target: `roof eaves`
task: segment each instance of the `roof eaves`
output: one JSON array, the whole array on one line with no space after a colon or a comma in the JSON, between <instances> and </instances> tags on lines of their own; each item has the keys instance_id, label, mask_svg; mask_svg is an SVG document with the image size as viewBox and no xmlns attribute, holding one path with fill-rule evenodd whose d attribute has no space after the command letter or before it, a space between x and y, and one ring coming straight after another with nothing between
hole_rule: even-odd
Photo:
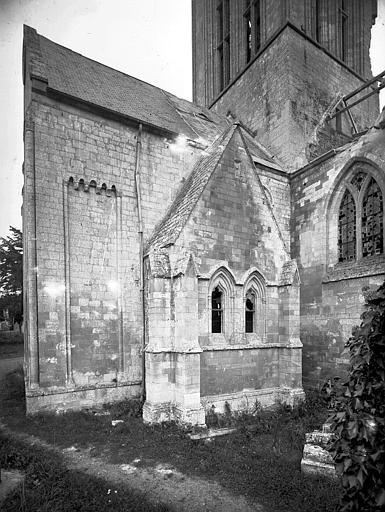
<instances>
[{"instance_id":1,"label":"roof eaves","mask_svg":"<svg viewBox=\"0 0 385 512\"><path fill-rule=\"evenodd\" d=\"M146 120L140 119L142 118L133 117L123 113L89 101L67 93L61 90L53 88L48 86L46 89L49 94L54 97L59 97L65 99L73 104L74 100L75 101L80 104L87 106L95 110L107 113L111 115L120 119L125 120L131 123L135 122L136 124L139 123L152 129L159 130L163 132L167 135L172 136L179 135L179 131L170 129L160 124L151 123Z\"/></svg>"}]
</instances>

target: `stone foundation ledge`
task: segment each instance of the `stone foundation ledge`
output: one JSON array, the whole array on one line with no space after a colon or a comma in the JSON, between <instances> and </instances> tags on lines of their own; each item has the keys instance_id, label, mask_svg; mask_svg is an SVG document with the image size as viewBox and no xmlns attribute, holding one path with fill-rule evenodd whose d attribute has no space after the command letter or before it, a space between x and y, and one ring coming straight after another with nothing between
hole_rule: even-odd
<instances>
[{"instance_id":1,"label":"stone foundation ledge","mask_svg":"<svg viewBox=\"0 0 385 512\"><path fill-rule=\"evenodd\" d=\"M194 408L185 408L180 404L173 402L165 402L154 404L146 401L143 407L143 421L150 424L167 422L168 421L174 421L181 424L199 426L205 427L205 412L202 407Z\"/></svg>"},{"instance_id":2,"label":"stone foundation ledge","mask_svg":"<svg viewBox=\"0 0 385 512\"><path fill-rule=\"evenodd\" d=\"M266 341L254 342L243 344L224 344L202 345L201 348L203 352L210 351L217 351L240 350L267 349L273 348L288 349L302 349L303 345L301 341L297 338L293 339L286 342L268 342Z\"/></svg>"},{"instance_id":3,"label":"stone foundation ledge","mask_svg":"<svg viewBox=\"0 0 385 512\"><path fill-rule=\"evenodd\" d=\"M101 382L93 385L78 385L78 386L74 384L66 386L54 386L46 388L42 387L38 385L32 385L26 388L26 397L34 397L50 395L55 395L66 394L74 392L92 391L98 389L104 389L124 387L131 386L141 386L142 380L136 380L134 381L120 381L112 383L105 383Z\"/></svg>"},{"instance_id":4,"label":"stone foundation ledge","mask_svg":"<svg viewBox=\"0 0 385 512\"><path fill-rule=\"evenodd\" d=\"M139 398L141 394L141 383L131 383L126 385L122 384L111 386L103 386L91 388L61 390L56 391L52 389L48 390L27 390L26 395L26 411L27 415L32 415L41 412L64 412L68 410L80 410L86 408L96 408L101 407L105 404L130 399Z\"/></svg>"},{"instance_id":5,"label":"stone foundation ledge","mask_svg":"<svg viewBox=\"0 0 385 512\"><path fill-rule=\"evenodd\" d=\"M264 407L272 406L280 401L289 405L293 405L297 402L305 399L305 394L302 388L286 388L276 387L278 388L252 389L246 389L242 391L229 394L213 395L201 397L201 403L206 412L214 406L217 413L226 413L225 403L227 402L230 406L231 412L252 412L255 408L255 404L257 400Z\"/></svg>"}]
</instances>

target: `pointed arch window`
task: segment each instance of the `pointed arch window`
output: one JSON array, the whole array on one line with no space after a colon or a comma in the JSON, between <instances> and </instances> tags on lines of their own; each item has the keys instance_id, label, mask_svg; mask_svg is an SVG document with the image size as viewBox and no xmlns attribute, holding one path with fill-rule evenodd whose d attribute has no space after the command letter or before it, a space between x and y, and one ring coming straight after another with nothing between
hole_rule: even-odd
<instances>
[{"instance_id":1,"label":"pointed arch window","mask_svg":"<svg viewBox=\"0 0 385 512\"><path fill-rule=\"evenodd\" d=\"M207 299L207 310L208 332L214 334L221 334L228 335L232 333L233 327L233 315L234 287L235 283L234 278L230 272L225 267L221 267L215 271L210 280Z\"/></svg>"},{"instance_id":2,"label":"pointed arch window","mask_svg":"<svg viewBox=\"0 0 385 512\"><path fill-rule=\"evenodd\" d=\"M338 261L343 262L378 255L384 253L384 219L383 192L377 181L371 174L364 172L362 168L358 168L347 184L338 209Z\"/></svg>"},{"instance_id":3,"label":"pointed arch window","mask_svg":"<svg viewBox=\"0 0 385 512\"><path fill-rule=\"evenodd\" d=\"M245 308L245 333L251 333L255 332L255 315L256 301L256 297L254 292L250 290L246 295Z\"/></svg>"},{"instance_id":4,"label":"pointed arch window","mask_svg":"<svg viewBox=\"0 0 385 512\"><path fill-rule=\"evenodd\" d=\"M339 233L338 237L339 257L340 262L356 259L356 208L353 196L347 188L344 195L340 206L338 222Z\"/></svg>"},{"instance_id":5,"label":"pointed arch window","mask_svg":"<svg viewBox=\"0 0 385 512\"><path fill-rule=\"evenodd\" d=\"M212 292L211 297L211 328L212 326L211 333L223 333L223 293L219 287L220 286L216 286Z\"/></svg>"},{"instance_id":6,"label":"pointed arch window","mask_svg":"<svg viewBox=\"0 0 385 512\"><path fill-rule=\"evenodd\" d=\"M361 224L362 236L362 256L365 257L383 253L384 240L383 239L383 198L380 187L375 180L371 178L364 195L362 205L362 213Z\"/></svg>"},{"instance_id":7,"label":"pointed arch window","mask_svg":"<svg viewBox=\"0 0 385 512\"><path fill-rule=\"evenodd\" d=\"M254 333L261 339L265 339L265 322L266 316L265 311L266 307L265 292L265 285L263 277L257 272L253 272L246 281L244 289L244 333Z\"/></svg>"}]
</instances>

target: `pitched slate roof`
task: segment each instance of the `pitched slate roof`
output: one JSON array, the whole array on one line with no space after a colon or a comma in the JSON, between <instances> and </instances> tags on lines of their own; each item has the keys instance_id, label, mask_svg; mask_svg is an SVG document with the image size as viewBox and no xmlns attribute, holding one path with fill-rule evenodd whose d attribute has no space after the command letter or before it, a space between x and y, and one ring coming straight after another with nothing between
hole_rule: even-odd
<instances>
[{"instance_id":1,"label":"pitched slate roof","mask_svg":"<svg viewBox=\"0 0 385 512\"><path fill-rule=\"evenodd\" d=\"M140 122L178 134L183 134L192 139L199 139L208 146L219 136L228 125L227 119L223 116L186 100L181 99L159 88L90 59L58 44L38 34L35 29L24 25L24 55L28 54L31 76L47 83L47 91L59 93ZM252 154L275 167L278 162L258 143L248 136L248 143Z\"/></svg>"},{"instance_id":2,"label":"pitched slate roof","mask_svg":"<svg viewBox=\"0 0 385 512\"><path fill-rule=\"evenodd\" d=\"M185 182L162 221L158 225L149 240L147 246L147 252L151 247L156 248L163 247L175 243L192 212L196 204L218 164L226 147L231 139L237 127L237 123L228 126L222 135L216 139L212 145L206 150L201 158L197 162L190 175Z\"/></svg>"},{"instance_id":3,"label":"pitched slate roof","mask_svg":"<svg viewBox=\"0 0 385 512\"><path fill-rule=\"evenodd\" d=\"M55 91L116 113L174 133L183 134L189 137L196 137L196 135L178 112L172 101L172 96L161 89L87 58L48 39L39 35L34 29L24 26L24 43L29 52L31 59L31 75L47 82L48 90Z\"/></svg>"}]
</instances>

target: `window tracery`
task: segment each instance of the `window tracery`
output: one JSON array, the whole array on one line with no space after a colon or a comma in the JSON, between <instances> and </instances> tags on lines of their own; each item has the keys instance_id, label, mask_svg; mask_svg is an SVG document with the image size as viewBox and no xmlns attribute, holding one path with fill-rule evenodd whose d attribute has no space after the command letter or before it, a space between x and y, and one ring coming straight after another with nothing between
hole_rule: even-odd
<instances>
[{"instance_id":1,"label":"window tracery","mask_svg":"<svg viewBox=\"0 0 385 512\"><path fill-rule=\"evenodd\" d=\"M376 179L369 173L363 171L360 167L350 179L347 183L338 211L338 261L341 262L377 255L384 253L384 222L383 193Z\"/></svg>"},{"instance_id":2,"label":"window tracery","mask_svg":"<svg viewBox=\"0 0 385 512\"><path fill-rule=\"evenodd\" d=\"M361 226L362 232L362 256L364 257L383 253L383 198L380 188L375 180L371 178L366 190L363 200Z\"/></svg>"},{"instance_id":3,"label":"window tracery","mask_svg":"<svg viewBox=\"0 0 385 512\"><path fill-rule=\"evenodd\" d=\"M348 188L345 193L340 206L338 222L339 230L338 242L339 248L339 262L351 260L356 258L356 209L353 197Z\"/></svg>"},{"instance_id":4,"label":"window tracery","mask_svg":"<svg viewBox=\"0 0 385 512\"><path fill-rule=\"evenodd\" d=\"M360 190L367 175L367 174L361 171L359 171L355 173L351 180L352 185L359 191Z\"/></svg>"}]
</instances>

